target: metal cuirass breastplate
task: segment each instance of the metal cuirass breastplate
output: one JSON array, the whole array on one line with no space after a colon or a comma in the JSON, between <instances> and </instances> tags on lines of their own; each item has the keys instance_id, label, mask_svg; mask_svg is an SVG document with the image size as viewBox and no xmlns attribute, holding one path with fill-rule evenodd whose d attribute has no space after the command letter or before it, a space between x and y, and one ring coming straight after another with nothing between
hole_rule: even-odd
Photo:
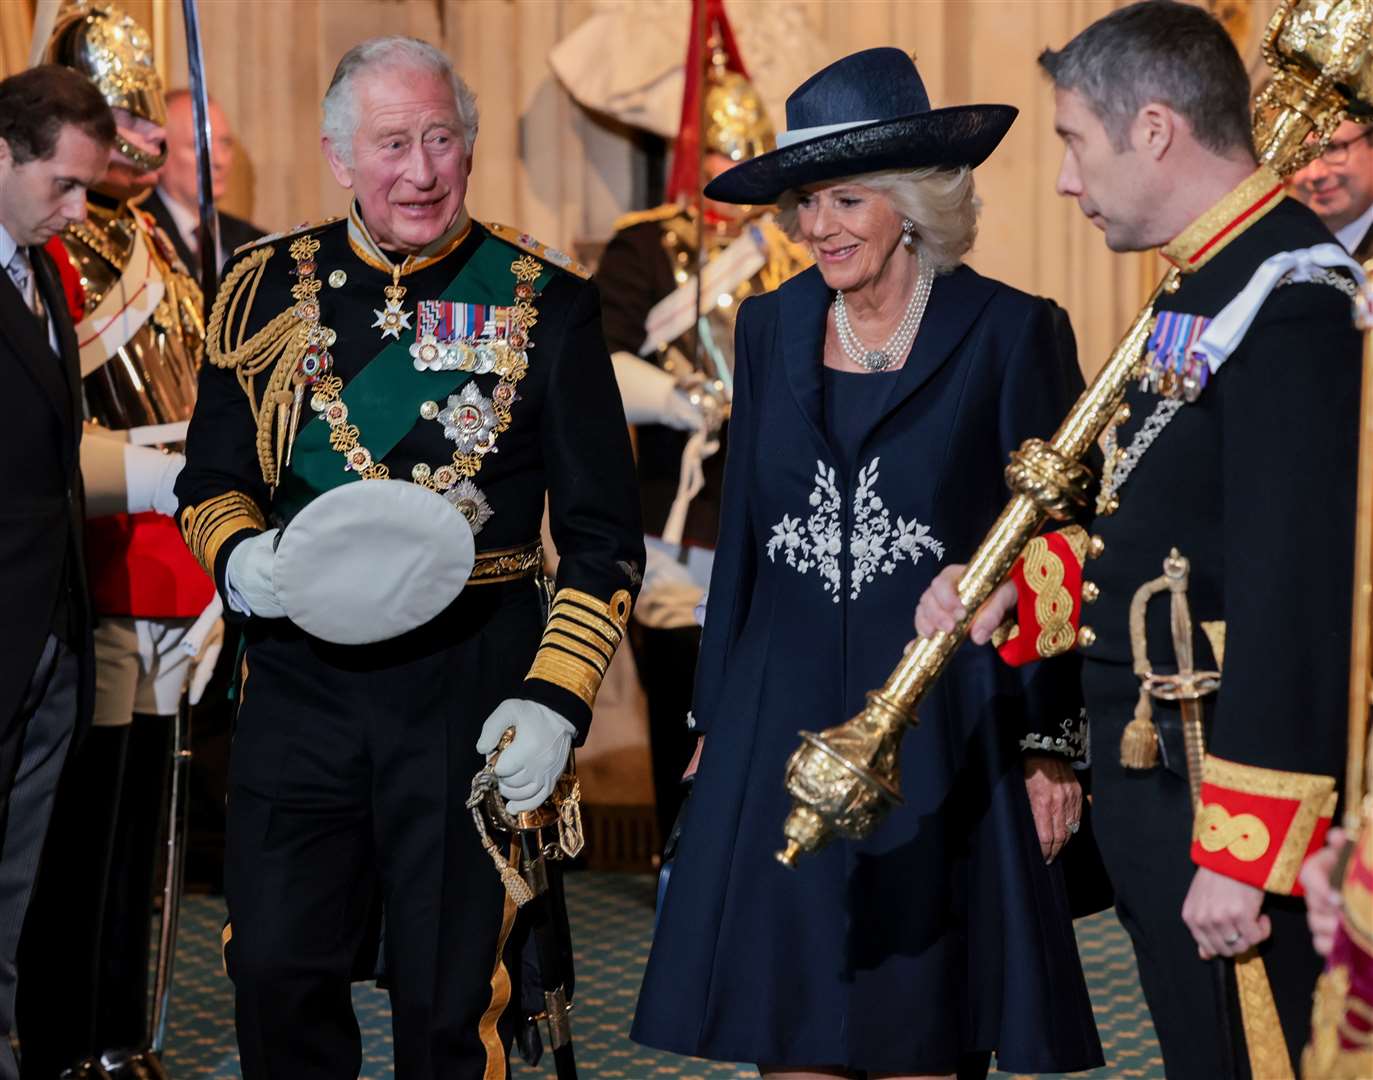
<instances>
[{"instance_id":1,"label":"metal cuirass breastplate","mask_svg":"<svg viewBox=\"0 0 1373 1080\"><path fill-rule=\"evenodd\" d=\"M161 241L140 223L129 208L123 207L113 216L93 212L87 222L71 227L63 235L63 242L82 279L87 314L93 311L122 275L134 247L135 230L142 230L153 261L163 280L166 292L149 318L105 362L82 380L87 418L115 430L189 420L195 402L197 372L204 348L204 331L200 289L173 257L169 259Z\"/></svg>"}]
</instances>

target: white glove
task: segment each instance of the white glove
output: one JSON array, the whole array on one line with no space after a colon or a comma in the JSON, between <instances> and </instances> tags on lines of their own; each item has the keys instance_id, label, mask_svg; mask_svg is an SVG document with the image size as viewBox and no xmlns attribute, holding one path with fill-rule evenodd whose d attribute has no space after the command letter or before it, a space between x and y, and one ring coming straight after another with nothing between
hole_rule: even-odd
<instances>
[{"instance_id":1,"label":"white glove","mask_svg":"<svg viewBox=\"0 0 1373 1080\"><path fill-rule=\"evenodd\" d=\"M151 447L135 445L131 443L123 446L125 478L127 491L127 512L134 513L153 511L170 517L176 514L178 502L173 490L175 482L185 464L185 456L175 452L164 452Z\"/></svg>"},{"instance_id":2,"label":"white glove","mask_svg":"<svg viewBox=\"0 0 1373 1080\"><path fill-rule=\"evenodd\" d=\"M223 604L217 592L181 640L181 647L190 657L190 677L188 689L189 703L193 706L199 704L215 669L224 641Z\"/></svg>"},{"instance_id":3,"label":"white glove","mask_svg":"<svg viewBox=\"0 0 1373 1080\"><path fill-rule=\"evenodd\" d=\"M188 690L189 702L192 706L199 704L207 686L214 674L224 641L224 624L222 618L215 621L203 642L201 650L191 661L191 672Z\"/></svg>"},{"instance_id":4,"label":"white glove","mask_svg":"<svg viewBox=\"0 0 1373 1080\"><path fill-rule=\"evenodd\" d=\"M630 424L661 424L681 430L694 431L705 427L704 415L679 387L676 379L658 366L625 352L615 352L612 360L627 419Z\"/></svg>"},{"instance_id":5,"label":"white glove","mask_svg":"<svg viewBox=\"0 0 1373 1080\"><path fill-rule=\"evenodd\" d=\"M229 556L225 569L226 597L230 606L240 613L265 618L282 618L287 614L277 596L273 581L275 550L281 530L265 531L238 544Z\"/></svg>"},{"instance_id":6,"label":"white glove","mask_svg":"<svg viewBox=\"0 0 1373 1080\"><path fill-rule=\"evenodd\" d=\"M507 699L500 704L485 723L476 745L477 752L487 755L495 751L504 733L511 728L515 729L515 738L500 754L493 771L499 782L499 793L507 799L510 812L517 813L536 809L547 800L566 765L575 728L570 722L544 705L524 699Z\"/></svg>"}]
</instances>

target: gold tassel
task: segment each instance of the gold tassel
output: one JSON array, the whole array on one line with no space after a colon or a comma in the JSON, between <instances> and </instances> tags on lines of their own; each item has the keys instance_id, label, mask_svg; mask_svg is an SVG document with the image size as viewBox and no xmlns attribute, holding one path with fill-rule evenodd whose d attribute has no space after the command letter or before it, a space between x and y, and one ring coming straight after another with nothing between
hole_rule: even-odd
<instances>
[{"instance_id":1,"label":"gold tassel","mask_svg":"<svg viewBox=\"0 0 1373 1080\"><path fill-rule=\"evenodd\" d=\"M289 410L292 400L292 394L288 391L278 391L274 396L276 427L274 447L275 451L275 462L283 461L289 414Z\"/></svg>"},{"instance_id":2,"label":"gold tassel","mask_svg":"<svg viewBox=\"0 0 1373 1080\"><path fill-rule=\"evenodd\" d=\"M1152 719L1151 699L1147 690L1142 686L1132 719L1122 734L1120 753L1122 766L1128 769L1141 770L1154 768L1159 762L1159 738L1157 729Z\"/></svg>"},{"instance_id":3,"label":"gold tassel","mask_svg":"<svg viewBox=\"0 0 1373 1080\"><path fill-rule=\"evenodd\" d=\"M289 467L291 463L293 448L301 416L304 390L304 382L296 378L293 393L293 397L285 434L285 445L283 461L283 467Z\"/></svg>"}]
</instances>

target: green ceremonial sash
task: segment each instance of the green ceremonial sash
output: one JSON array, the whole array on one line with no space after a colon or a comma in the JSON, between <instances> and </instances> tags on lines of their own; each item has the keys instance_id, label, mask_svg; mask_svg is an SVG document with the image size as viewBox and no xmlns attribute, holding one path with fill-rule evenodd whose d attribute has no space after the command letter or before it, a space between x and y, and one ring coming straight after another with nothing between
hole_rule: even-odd
<instances>
[{"instance_id":1,"label":"green ceremonial sash","mask_svg":"<svg viewBox=\"0 0 1373 1080\"><path fill-rule=\"evenodd\" d=\"M369 449L378 463L420 422L417 406L425 400L441 401L472 377L471 371L417 371L409 352L418 331L418 317L413 328L402 332L400 339L386 344L345 386L339 398L348 406L348 422L358 427L361 444ZM311 413L297 433L289 469L283 469L274 500L274 509L286 522L317 496L340 485L360 479L359 473L345 467L345 457L330 445L330 427L321 415ZM516 280L509 267L522 253L488 235L439 297L411 297L412 302L431 299L503 306L514 305ZM553 273L547 269L534 283L536 294L547 284ZM349 343L339 340L334 350L348 347Z\"/></svg>"}]
</instances>

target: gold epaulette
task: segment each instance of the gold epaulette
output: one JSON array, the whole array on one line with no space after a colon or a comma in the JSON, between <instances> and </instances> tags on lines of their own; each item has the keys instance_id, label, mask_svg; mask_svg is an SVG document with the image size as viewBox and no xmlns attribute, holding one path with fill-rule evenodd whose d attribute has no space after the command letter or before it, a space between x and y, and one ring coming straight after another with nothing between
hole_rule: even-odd
<instances>
[{"instance_id":1,"label":"gold epaulette","mask_svg":"<svg viewBox=\"0 0 1373 1080\"><path fill-rule=\"evenodd\" d=\"M555 594L541 643L527 677L552 683L570 692L591 707L617 647L627 627L631 608L631 596L627 590L617 591L608 602L588 593L572 588L561 588Z\"/></svg>"},{"instance_id":2,"label":"gold epaulette","mask_svg":"<svg viewBox=\"0 0 1373 1080\"><path fill-rule=\"evenodd\" d=\"M184 541L202 567L213 577L216 558L224 542L232 536L246 529L265 531L266 523L263 512L249 496L239 491L230 491L181 510L179 522Z\"/></svg>"},{"instance_id":3,"label":"gold epaulette","mask_svg":"<svg viewBox=\"0 0 1373 1080\"><path fill-rule=\"evenodd\" d=\"M483 222L484 227L495 237L560 269L585 279L591 277L591 271L584 265L560 250L546 246L528 234L519 232L511 227L496 223Z\"/></svg>"},{"instance_id":4,"label":"gold epaulette","mask_svg":"<svg viewBox=\"0 0 1373 1080\"><path fill-rule=\"evenodd\" d=\"M235 256L259 246L295 236L301 233L317 230L344 220L343 216L335 216L313 222L305 223L290 229L266 235L250 241L235 248L231 255Z\"/></svg>"},{"instance_id":5,"label":"gold epaulette","mask_svg":"<svg viewBox=\"0 0 1373 1080\"><path fill-rule=\"evenodd\" d=\"M628 212L617 218L613 225L613 231L618 232L640 224L664 220L685 212L684 208L680 205L675 203L666 203L652 208Z\"/></svg>"}]
</instances>

